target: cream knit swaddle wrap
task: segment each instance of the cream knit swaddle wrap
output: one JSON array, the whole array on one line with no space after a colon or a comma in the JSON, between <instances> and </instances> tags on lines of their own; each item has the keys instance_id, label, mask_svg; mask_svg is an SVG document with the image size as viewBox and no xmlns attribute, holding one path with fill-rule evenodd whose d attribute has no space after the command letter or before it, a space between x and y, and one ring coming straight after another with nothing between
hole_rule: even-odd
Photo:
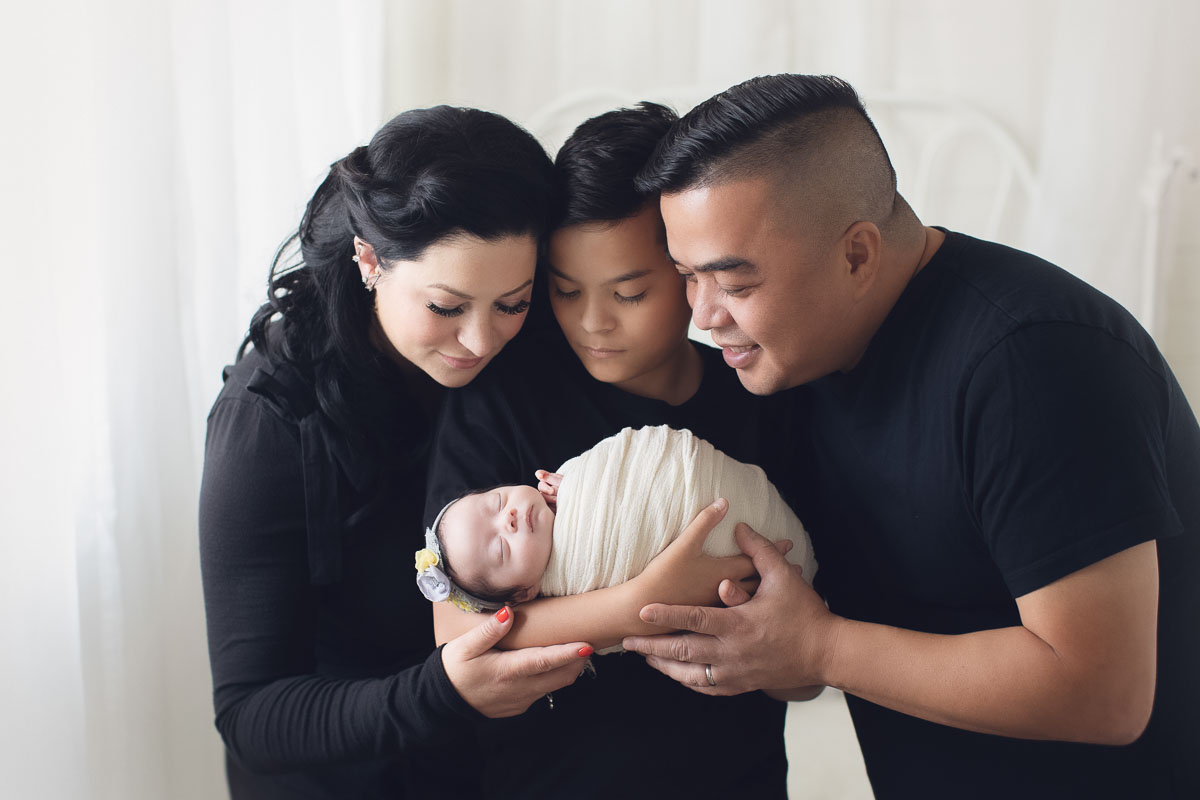
<instances>
[{"instance_id":1,"label":"cream knit swaddle wrap","mask_svg":"<svg viewBox=\"0 0 1200 800\"><path fill-rule=\"evenodd\" d=\"M551 556L540 588L544 595L570 595L621 583L641 573L648 563L671 542L704 506L723 496L729 501L729 512L709 536L703 550L712 556L740 555L733 533L736 524L743 521L770 540L791 539L795 545L787 557L790 562L802 565L804 576L810 583L817 568L808 534L761 468L736 461L688 431L661 427L626 428L562 465Z\"/></svg>"}]
</instances>

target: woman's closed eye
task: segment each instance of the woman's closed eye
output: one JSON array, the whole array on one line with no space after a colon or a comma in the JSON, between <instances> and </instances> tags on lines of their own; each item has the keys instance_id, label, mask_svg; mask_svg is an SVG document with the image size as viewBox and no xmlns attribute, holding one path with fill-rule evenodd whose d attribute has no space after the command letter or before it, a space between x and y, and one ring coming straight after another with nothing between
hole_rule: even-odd
<instances>
[{"instance_id":1,"label":"woman's closed eye","mask_svg":"<svg viewBox=\"0 0 1200 800\"><path fill-rule=\"evenodd\" d=\"M580 296L580 290L577 289L569 292L562 289L555 283L552 288L555 297L564 300L570 300Z\"/></svg>"},{"instance_id":2,"label":"woman's closed eye","mask_svg":"<svg viewBox=\"0 0 1200 800\"><path fill-rule=\"evenodd\" d=\"M426 306L431 312L439 316L450 318L458 316L465 312L464 305L452 307L446 307L440 306L430 301Z\"/></svg>"},{"instance_id":3,"label":"woman's closed eye","mask_svg":"<svg viewBox=\"0 0 1200 800\"><path fill-rule=\"evenodd\" d=\"M522 300L512 305L508 305L498 302L495 303L495 308L502 313L508 315L513 316L521 314L528 310L530 304L529 300Z\"/></svg>"},{"instance_id":4,"label":"woman's closed eye","mask_svg":"<svg viewBox=\"0 0 1200 800\"><path fill-rule=\"evenodd\" d=\"M644 300L647 294L647 290L643 290L642 292L632 296L627 296L617 292L614 293L614 298L619 302L629 304L636 304Z\"/></svg>"}]
</instances>

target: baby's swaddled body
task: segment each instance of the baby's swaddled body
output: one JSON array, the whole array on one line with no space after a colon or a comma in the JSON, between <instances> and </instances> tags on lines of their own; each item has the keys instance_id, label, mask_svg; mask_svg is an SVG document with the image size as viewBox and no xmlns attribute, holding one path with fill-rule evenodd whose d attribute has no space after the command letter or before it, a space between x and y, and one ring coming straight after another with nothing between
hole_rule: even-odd
<instances>
[{"instance_id":1,"label":"baby's swaddled body","mask_svg":"<svg viewBox=\"0 0 1200 800\"><path fill-rule=\"evenodd\" d=\"M689 431L660 426L624 429L562 465L551 555L540 587L543 595L576 594L621 583L639 574L656 554L662 551L703 508L720 496L728 499L729 513L707 538L705 552L715 557L740 554L732 532L736 524L743 521L770 540L790 539L794 545L787 559L802 566L804 577L811 582L817 567L807 532L760 467L735 461Z\"/></svg>"}]
</instances>

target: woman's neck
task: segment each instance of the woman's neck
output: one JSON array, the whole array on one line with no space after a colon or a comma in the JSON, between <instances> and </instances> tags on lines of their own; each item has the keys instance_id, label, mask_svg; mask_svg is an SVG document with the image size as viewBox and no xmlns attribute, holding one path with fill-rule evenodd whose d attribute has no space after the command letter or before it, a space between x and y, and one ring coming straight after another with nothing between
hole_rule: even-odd
<instances>
[{"instance_id":1,"label":"woman's neck","mask_svg":"<svg viewBox=\"0 0 1200 800\"><path fill-rule=\"evenodd\" d=\"M384 333L376 318L373 322L369 336L371 344L391 363L396 367L405 385L419 403L429 419L436 417L444 392L444 388L423 371L401 355Z\"/></svg>"},{"instance_id":2,"label":"woman's neck","mask_svg":"<svg viewBox=\"0 0 1200 800\"><path fill-rule=\"evenodd\" d=\"M691 399L699 389L704 369L703 361L694 343L686 337L672 356L652 370L627 381L612 384L620 389L634 395L662 401L674 406L680 405Z\"/></svg>"}]
</instances>

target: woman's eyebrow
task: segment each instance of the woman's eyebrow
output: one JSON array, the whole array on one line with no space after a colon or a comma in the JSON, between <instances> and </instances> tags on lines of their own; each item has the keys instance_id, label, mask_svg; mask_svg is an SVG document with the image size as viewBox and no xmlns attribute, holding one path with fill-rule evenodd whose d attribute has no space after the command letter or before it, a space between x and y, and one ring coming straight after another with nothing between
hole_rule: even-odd
<instances>
[{"instance_id":1,"label":"woman's eyebrow","mask_svg":"<svg viewBox=\"0 0 1200 800\"><path fill-rule=\"evenodd\" d=\"M473 296L449 286L445 284L437 283L427 285L427 288L439 289L464 300L474 300ZM533 283L532 279L528 279L515 288L499 295L499 297L506 297L518 293Z\"/></svg>"}]
</instances>

